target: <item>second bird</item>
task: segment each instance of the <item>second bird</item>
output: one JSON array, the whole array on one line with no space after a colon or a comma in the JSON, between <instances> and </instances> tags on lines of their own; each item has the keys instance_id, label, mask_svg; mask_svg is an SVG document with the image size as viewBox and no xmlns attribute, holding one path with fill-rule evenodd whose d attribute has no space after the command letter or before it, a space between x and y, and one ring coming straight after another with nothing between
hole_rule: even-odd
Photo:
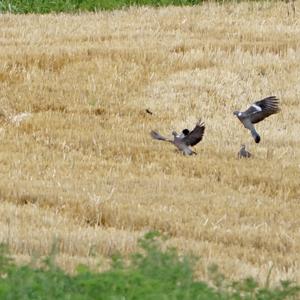
<instances>
[{"instance_id":1,"label":"second bird","mask_svg":"<svg viewBox=\"0 0 300 300\"><path fill-rule=\"evenodd\" d=\"M254 103L245 111L244 112L236 111L234 113L244 126L245 128L249 129L256 143L259 143L261 139L259 134L257 132L253 124L257 123L263 120L270 115L278 113L280 111L279 104L279 100L274 96L270 96Z\"/></svg>"}]
</instances>

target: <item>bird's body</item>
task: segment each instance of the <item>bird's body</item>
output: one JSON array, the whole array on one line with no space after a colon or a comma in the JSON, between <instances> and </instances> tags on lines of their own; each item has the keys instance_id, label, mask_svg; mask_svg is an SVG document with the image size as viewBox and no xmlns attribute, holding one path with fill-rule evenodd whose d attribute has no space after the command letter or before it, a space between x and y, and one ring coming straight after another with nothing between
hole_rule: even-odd
<instances>
[{"instance_id":1,"label":"bird's body","mask_svg":"<svg viewBox=\"0 0 300 300\"><path fill-rule=\"evenodd\" d=\"M249 158L251 157L251 153L250 152L246 150L246 146L243 144L242 143L240 151L238 153L238 158Z\"/></svg>"},{"instance_id":2,"label":"bird's body","mask_svg":"<svg viewBox=\"0 0 300 300\"><path fill-rule=\"evenodd\" d=\"M150 135L153 139L170 142L171 143L175 145L184 155L190 155L197 154L190 147L194 146L195 145L201 141L203 137L205 129L205 125L200 120L192 131L187 130L189 129L184 129L181 134L176 133L178 132L173 131L172 134L174 136L173 140L171 139L166 138L162 136L156 131L151 131Z\"/></svg>"},{"instance_id":3,"label":"bird's body","mask_svg":"<svg viewBox=\"0 0 300 300\"><path fill-rule=\"evenodd\" d=\"M278 113L280 111L279 106L279 100L274 96L270 96L254 103L245 111L244 112L236 111L234 113L244 126L246 128L250 131L256 143L259 143L261 139L259 134L257 132L253 124L257 123L263 120L270 115Z\"/></svg>"}]
</instances>

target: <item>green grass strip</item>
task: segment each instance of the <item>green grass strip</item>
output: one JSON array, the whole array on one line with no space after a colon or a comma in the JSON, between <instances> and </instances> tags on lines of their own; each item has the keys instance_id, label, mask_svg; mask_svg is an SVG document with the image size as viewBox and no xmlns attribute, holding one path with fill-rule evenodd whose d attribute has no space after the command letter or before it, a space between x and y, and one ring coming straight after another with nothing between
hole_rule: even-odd
<instances>
[{"instance_id":1,"label":"green grass strip","mask_svg":"<svg viewBox=\"0 0 300 300\"><path fill-rule=\"evenodd\" d=\"M201 4L204 0L2 0L0 3L0 12L6 12L23 14L34 13L41 14L65 12L72 13L88 11L109 10L120 9L125 7L134 6L154 6L154 7L171 5L178 6L184 6Z\"/></svg>"},{"instance_id":2,"label":"green grass strip","mask_svg":"<svg viewBox=\"0 0 300 300\"><path fill-rule=\"evenodd\" d=\"M4 246L0 247L0 299L34 299L52 300L69 299L76 300L103 299L108 300L118 299L135 300L139 299L186 300L216 300L255 299L266 300L299 299L300 286L287 281L282 282L276 287L269 287L269 274L265 286L260 286L254 279L250 278L234 282L226 280L216 267L211 267L209 271L210 277L210 284L195 279L193 266L195 266L196 258L189 256L179 256L176 250L171 248L162 251L161 240L156 232L151 232L139 241L140 251L132 255L128 260L119 255L113 256L110 269L102 273L90 270L87 266L79 266L75 275L69 275L58 267L55 263L55 251L41 263L33 262L27 265L21 266L16 265L7 252Z\"/></svg>"}]
</instances>

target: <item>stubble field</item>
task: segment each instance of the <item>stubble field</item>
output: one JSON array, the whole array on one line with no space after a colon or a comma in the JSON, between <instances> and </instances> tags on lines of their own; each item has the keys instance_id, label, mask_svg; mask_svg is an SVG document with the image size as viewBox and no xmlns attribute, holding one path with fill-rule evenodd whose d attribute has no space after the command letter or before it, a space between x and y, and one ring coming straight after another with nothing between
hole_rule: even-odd
<instances>
[{"instance_id":1,"label":"stubble field","mask_svg":"<svg viewBox=\"0 0 300 300\"><path fill-rule=\"evenodd\" d=\"M117 251L128 254L136 250L136 239L149 230L158 230L171 236L168 243L183 253L192 253L202 258L197 268L198 276L205 277L208 264L217 263L225 274L233 279L251 275L263 282L272 267L271 281L288 278L300 281L300 120L299 98L300 94L300 32L299 15L288 17L286 3L269 3L213 4L182 8L133 8L120 11L70 15L2 15L0 39L0 198L0 242L6 242L19 263L34 255L46 255L55 241L59 248L57 259L61 267L72 272L80 262L96 267L101 262L104 269L107 256ZM255 144L250 134L231 113L237 109L246 109L250 102L274 94L281 100L281 112L258 124L257 129L262 139L260 144ZM204 140L195 147L198 156L184 157L171 145L152 140L148 132L154 128L166 136L174 130L193 127L200 117L206 123ZM237 154L241 143L245 143L254 157L248 160L237 160ZM151 110L153 115L146 113L145 109Z\"/></svg>"}]
</instances>

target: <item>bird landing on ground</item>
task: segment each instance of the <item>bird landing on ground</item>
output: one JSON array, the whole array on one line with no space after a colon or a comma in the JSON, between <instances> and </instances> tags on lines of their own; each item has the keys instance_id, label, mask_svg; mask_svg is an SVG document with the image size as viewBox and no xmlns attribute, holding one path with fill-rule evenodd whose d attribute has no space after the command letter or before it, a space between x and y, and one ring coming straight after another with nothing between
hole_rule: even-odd
<instances>
[{"instance_id":1,"label":"bird landing on ground","mask_svg":"<svg viewBox=\"0 0 300 300\"><path fill-rule=\"evenodd\" d=\"M194 129L191 131L187 130L189 129L184 129L181 134L176 133L178 132L173 131L172 134L174 136L173 140L162 136L156 131L151 131L150 134L152 138L157 140L164 141L171 143L177 147L184 155L189 155L198 154L190 148L190 147L194 146L199 143L202 139L204 134L205 128L205 127L204 123L199 120L196 125Z\"/></svg>"},{"instance_id":2,"label":"bird landing on ground","mask_svg":"<svg viewBox=\"0 0 300 300\"><path fill-rule=\"evenodd\" d=\"M245 144L242 144L241 147L240 151L238 153L238 157L239 159L244 158L250 158L252 156L250 152L246 150L246 148Z\"/></svg>"}]
</instances>

